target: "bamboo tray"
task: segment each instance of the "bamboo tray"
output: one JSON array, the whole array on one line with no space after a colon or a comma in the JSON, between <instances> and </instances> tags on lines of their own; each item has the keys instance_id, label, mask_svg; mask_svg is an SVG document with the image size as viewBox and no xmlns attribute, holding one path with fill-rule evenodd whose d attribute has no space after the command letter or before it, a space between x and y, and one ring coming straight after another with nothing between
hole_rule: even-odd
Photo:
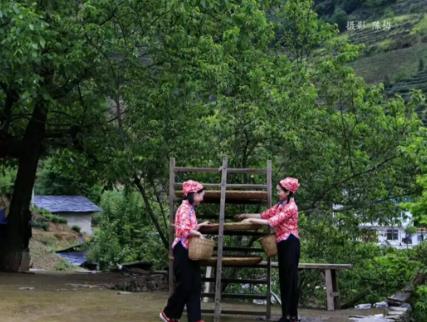
<instances>
[{"instance_id":1,"label":"bamboo tray","mask_svg":"<svg viewBox=\"0 0 427 322\"><path fill-rule=\"evenodd\" d=\"M223 266L238 266L255 265L261 262L262 261L262 257L256 256L250 256L246 257L223 257L222 262ZM199 262L203 265L209 266L213 266L216 265L217 261L217 257L212 257L210 259L201 261Z\"/></svg>"},{"instance_id":2,"label":"bamboo tray","mask_svg":"<svg viewBox=\"0 0 427 322\"><path fill-rule=\"evenodd\" d=\"M255 203L266 202L268 199L268 193L265 191L248 191L230 190L226 190L226 203ZM221 191L217 190L205 190L204 201L206 203L219 203L220 199ZM184 197L182 191L176 191L176 197L180 198Z\"/></svg>"},{"instance_id":3,"label":"bamboo tray","mask_svg":"<svg viewBox=\"0 0 427 322\"><path fill-rule=\"evenodd\" d=\"M262 228L262 226L257 224L245 223L233 222L229 222L231 223L224 223L224 231L253 231ZM203 233L215 233L219 231L219 223L213 223L211 224L205 225L201 227L200 228L200 232Z\"/></svg>"}]
</instances>

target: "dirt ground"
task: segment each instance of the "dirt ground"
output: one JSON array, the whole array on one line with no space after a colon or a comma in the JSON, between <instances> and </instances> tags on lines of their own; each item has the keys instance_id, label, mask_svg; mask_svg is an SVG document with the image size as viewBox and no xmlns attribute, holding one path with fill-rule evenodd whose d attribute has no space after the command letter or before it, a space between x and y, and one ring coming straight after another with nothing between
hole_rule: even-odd
<instances>
[{"instance_id":1,"label":"dirt ground","mask_svg":"<svg viewBox=\"0 0 427 322\"><path fill-rule=\"evenodd\" d=\"M74 322L79 321L102 322L159 322L158 315L167 298L167 294L163 292L132 293L116 291L105 287L109 284L122 278L121 274L107 273L47 273L39 272L24 274L10 274L0 273L0 322ZM335 322L348 321L348 316L383 313L379 310L370 310L366 311L354 310L343 310L332 312L316 310L303 310L299 313L303 316L303 322L316 322L320 321ZM228 304L224 308L243 308L247 310L260 309L254 305ZM242 321L256 321L246 317L224 317L221 322ZM274 312L278 319L278 307L274 307ZM205 317L206 322L211 321L210 317ZM180 321L186 321L185 317Z\"/></svg>"}]
</instances>

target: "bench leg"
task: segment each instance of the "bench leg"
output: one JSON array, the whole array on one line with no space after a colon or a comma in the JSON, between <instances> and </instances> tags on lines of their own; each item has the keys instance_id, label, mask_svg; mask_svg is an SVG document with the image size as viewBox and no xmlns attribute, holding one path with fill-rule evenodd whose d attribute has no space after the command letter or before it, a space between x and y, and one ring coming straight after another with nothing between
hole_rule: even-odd
<instances>
[{"instance_id":1,"label":"bench leg","mask_svg":"<svg viewBox=\"0 0 427 322\"><path fill-rule=\"evenodd\" d=\"M339 308L340 307L339 303L339 299L338 297L339 295L337 286L336 275L336 270L326 269L325 272L325 279L327 295L327 310L332 311Z\"/></svg>"}]
</instances>

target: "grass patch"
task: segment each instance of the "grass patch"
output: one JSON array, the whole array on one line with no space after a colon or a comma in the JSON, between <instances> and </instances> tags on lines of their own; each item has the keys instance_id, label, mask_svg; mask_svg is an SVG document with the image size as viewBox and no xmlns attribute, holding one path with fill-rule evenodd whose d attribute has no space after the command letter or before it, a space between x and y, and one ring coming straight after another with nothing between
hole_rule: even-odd
<instances>
[{"instance_id":1,"label":"grass patch","mask_svg":"<svg viewBox=\"0 0 427 322\"><path fill-rule=\"evenodd\" d=\"M381 82L388 78L392 82L409 77L417 73L418 69L419 60L422 59L427 62L427 44L421 43L408 48L404 48L387 52L378 53L368 57L361 57L350 65L356 70L357 74L363 77L368 83L376 83Z\"/></svg>"},{"instance_id":2,"label":"grass patch","mask_svg":"<svg viewBox=\"0 0 427 322\"><path fill-rule=\"evenodd\" d=\"M417 23L416 23L411 32L411 34L420 35L422 35L427 34L427 14L424 14L423 18Z\"/></svg>"}]
</instances>

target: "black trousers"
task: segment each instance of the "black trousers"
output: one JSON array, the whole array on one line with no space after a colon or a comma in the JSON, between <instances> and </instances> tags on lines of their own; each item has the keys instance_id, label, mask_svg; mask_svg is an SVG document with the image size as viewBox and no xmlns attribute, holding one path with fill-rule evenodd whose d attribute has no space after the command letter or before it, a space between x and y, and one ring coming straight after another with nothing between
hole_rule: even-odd
<instances>
[{"instance_id":1,"label":"black trousers","mask_svg":"<svg viewBox=\"0 0 427 322\"><path fill-rule=\"evenodd\" d=\"M174 260L174 270L176 286L173 294L169 297L167 305L164 310L164 312L170 319L180 319L185 306L187 307L188 322L195 322L201 320L201 271L199 262L190 260L188 256L188 250L183 247L181 243L179 243L173 248Z\"/></svg>"},{"instance_id":2,"label":"black trousers","mask_svg":"<svg viewBox=\"0 0 427 322\"><path fill-rule=\"evenodd\" d=\"M277 244L278 248L279 274L282 308L282 315L284 318L289 317L298 317L298 303L299 299L298 280L298 267L300 255L300 240L292 234L285 240L281 241Z\"/></svg>"}]
</instances>

